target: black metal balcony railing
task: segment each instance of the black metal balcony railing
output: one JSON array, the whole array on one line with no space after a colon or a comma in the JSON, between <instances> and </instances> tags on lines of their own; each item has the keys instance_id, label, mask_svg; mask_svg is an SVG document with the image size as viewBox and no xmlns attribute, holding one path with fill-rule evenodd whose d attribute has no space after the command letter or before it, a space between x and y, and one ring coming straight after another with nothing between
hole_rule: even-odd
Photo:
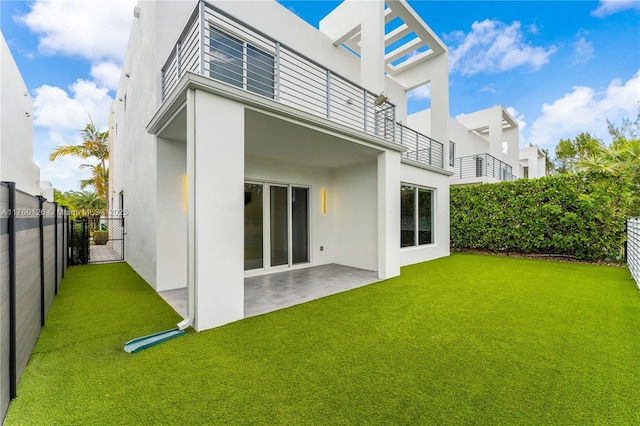
<instances>
[{"instance_id":1,"label":"black metal balcony railing","mask_svg":"<svg viewBox=\"0 0 640 426\"><path fill-rule=\"evenodd\" d=\"M517 176L513 175L512 166L486 153L482 154L472 155L463 157L455 158L453 169L454 174L453 178L458 179L491 177L501 181L508 181L515 180Z\"/></svg>"},{"instance_id":2,"label":"black metal balcony railing","mask_svg":"<svg viewBox=\"0 0 640 426\"><path fill-rule=\"evenodd\" d=\"M396 107L356 84L211 5L200 0L162 69L162 100L175 88L183 73L190 71L254 93L309 113L407 147L403 157L443 169L443 145L427 136L396 122Z\"/></svg>"}]
</instances>

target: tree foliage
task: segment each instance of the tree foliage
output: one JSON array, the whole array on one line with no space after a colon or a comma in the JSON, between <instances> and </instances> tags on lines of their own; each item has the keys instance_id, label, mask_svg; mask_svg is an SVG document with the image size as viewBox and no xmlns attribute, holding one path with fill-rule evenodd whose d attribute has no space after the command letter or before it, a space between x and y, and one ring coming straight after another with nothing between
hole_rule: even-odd
<instances>
[{"instance_id":1,"label":"tree foliage","mask_svg":"<svg viewBox=\"0 0 640 426\"><path fill-rule=\"evenodd\" d=\"M78 145L61 145L55 148L49 157L52 162L62 156L75 156L84 159L96 159L97 163L90 164L86 163L80 165L81 170L87 168L91 170L91 178L80 181L81 190L92 186L97 196L107 203L108 191L108 170L109 148L108 142L109 136L109 131L99 131L91 120L81 132L83 142Z\"/></svg>"},{"instance_id":2,"label":"tree foliage","mask_svg":"<svg viewBox=\"0 0 640 426\"><path fill-rule=\"evenodd\" d=\"M549 176L532 180L525 179L494 184L451 188L451 240L453 249L476 249L492 251L513 251L528 253L569 255L584 260L621 260L625 237L625 224L633 209L632 185L630 181L596 173L578 173Z\"/></svg>"},{"instance_id":3,"label":"tree foliage","mask_svg":"<svg viewBox=\"0 0 640 426\"><path fill-rule=\"evenodd\" d=\"M105 213L106 203L94 192L84 190L80 191L74 191L62 192L54 188L54 201L61 205L65 206L70 209L72 218L82 218L90 216L100 216Z\"/></svg>"},{"instance_id":4,"label":"tree foliage","mask_svg":"<svg viewBox=\"0 0 640 426\"><path fill-rule=\"evenodd\" d=\"M576 172L578 169L577 165L580 161L592 156L605 147L602 142L588 133L583 132L573 139L561 139L558 143L555 149L555 168L558 173L565 173Z\"/></svg>"}]
</instances>

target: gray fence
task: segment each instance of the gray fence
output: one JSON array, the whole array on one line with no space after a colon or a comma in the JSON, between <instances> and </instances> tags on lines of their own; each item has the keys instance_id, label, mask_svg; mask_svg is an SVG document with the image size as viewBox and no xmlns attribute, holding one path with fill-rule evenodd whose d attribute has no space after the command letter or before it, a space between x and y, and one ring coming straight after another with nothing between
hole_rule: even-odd
<instances>
[{"instance_id":1,"label":"gray fence","mask_svg":"<svg viewBox=\"0 0 640 426\"><path fill-rule=\"evenodd\" d=\"M14 183L3 181L0 185L0 383L0 420L4 418L11 399L16 398L16 387L37 340L42 326L67 267L68 251L68 210L46 200L41 197L35 197L17 190Z\"/></svg>"},{"instance_id":2,"label":"gray fence","mask_svg":"<svg viewBox=\"0 0 640 426\"><path fill-rule=\"evenodd\" d=\"M632 218L627 221L627 245L626 254L628 267L640 290L640 217L635 218Z\"/></svg>"}]
</instances>

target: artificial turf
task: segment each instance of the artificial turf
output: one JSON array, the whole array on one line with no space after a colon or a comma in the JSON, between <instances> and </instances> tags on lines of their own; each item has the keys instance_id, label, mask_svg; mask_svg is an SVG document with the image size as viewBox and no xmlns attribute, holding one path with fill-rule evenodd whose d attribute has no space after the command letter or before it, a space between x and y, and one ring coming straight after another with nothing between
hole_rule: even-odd
<instances>
[{"instance_id":1,"label":"artificial turf","mask_svg":"<svg viewBox=\"0 0 640 426\"><path fill-rule=\"evenodd\" d=\"M133 355L123 352L123 343L129 339L173 327L180 318L126 263L72 267L67 273L9 411L6 425L266 424L640 424L640 292L624 268L459 254L443 259L403 268L401 277L203 332L193 332Z\"/></svg>"}]
</instances>

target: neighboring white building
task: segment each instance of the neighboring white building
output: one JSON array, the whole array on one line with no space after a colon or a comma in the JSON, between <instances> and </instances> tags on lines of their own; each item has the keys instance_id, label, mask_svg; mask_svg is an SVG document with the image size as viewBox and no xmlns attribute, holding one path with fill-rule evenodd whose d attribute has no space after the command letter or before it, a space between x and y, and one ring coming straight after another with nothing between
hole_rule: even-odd
<instances>
[{"instance_id":1,"label":"neighboring white building","mask_svg":"<svg viewBox=\"0 0 640 426\"><path fill-rule=\"evenodd\" d=\"M0 51L0 72L1 76L0 99L0 180L15 182L17 189L32 195L43 195L40 186L40 170L33 160L33 103L22 77L3 35L0 33L1 44Z\"/></svg>"},{"instance_id":2,"label":"neighboring white building","mask_svg":"<svg viewBox=\"0 0 640 426\"><path fill-rule=\"evenodd\" d=\"M381 279L398 276L402 266L449 255L449 173L447 166L449 133L446 124L449 113L447 48L405 1L346 1L321 21L319 31L276 2L180 1L142 2L138 3L117 95L112 108L110 171L113 209L126 209L126 261L158 291L188 287L188 320L199 331L244 318L244 277L332 263L376 271ZM407 91L429 82L431 86L430 122L444 124L423 135L399 123L406 123Z\"/></svg>"},{"instance_id":3,"label":"neighboring white building","mask_svg":"<svg viewBox=\"0 0 640 426\"><path fill-rule=\"evenodd\" d=\"M544 153L536 148L538 154L533 154L528 148L519 148L519 124L506 109L499 105L487 109L460 115L455 119L448 117L449 145L448 168L452 173L451 185L463 185L507 181L525 177L539 177L545 175ZM426 110L411 114L408 118L408 124L423 132L429 133L431 128L430 112ZM543 155L541 164L539 157L537 161L530 160L530 155Z\"/></svg>"},{"instance_id":4,"label":"neighboring white building","mask_svg":"<svg viewBox=\"0 0 640 426\"><path fill-rule=\"evenodd\" d=\"M536 178L546 176L546 155L538 146L532 146L520 148L519 153L519 163L520 177L525 178Z\"/></svg>"}]
</instances>

